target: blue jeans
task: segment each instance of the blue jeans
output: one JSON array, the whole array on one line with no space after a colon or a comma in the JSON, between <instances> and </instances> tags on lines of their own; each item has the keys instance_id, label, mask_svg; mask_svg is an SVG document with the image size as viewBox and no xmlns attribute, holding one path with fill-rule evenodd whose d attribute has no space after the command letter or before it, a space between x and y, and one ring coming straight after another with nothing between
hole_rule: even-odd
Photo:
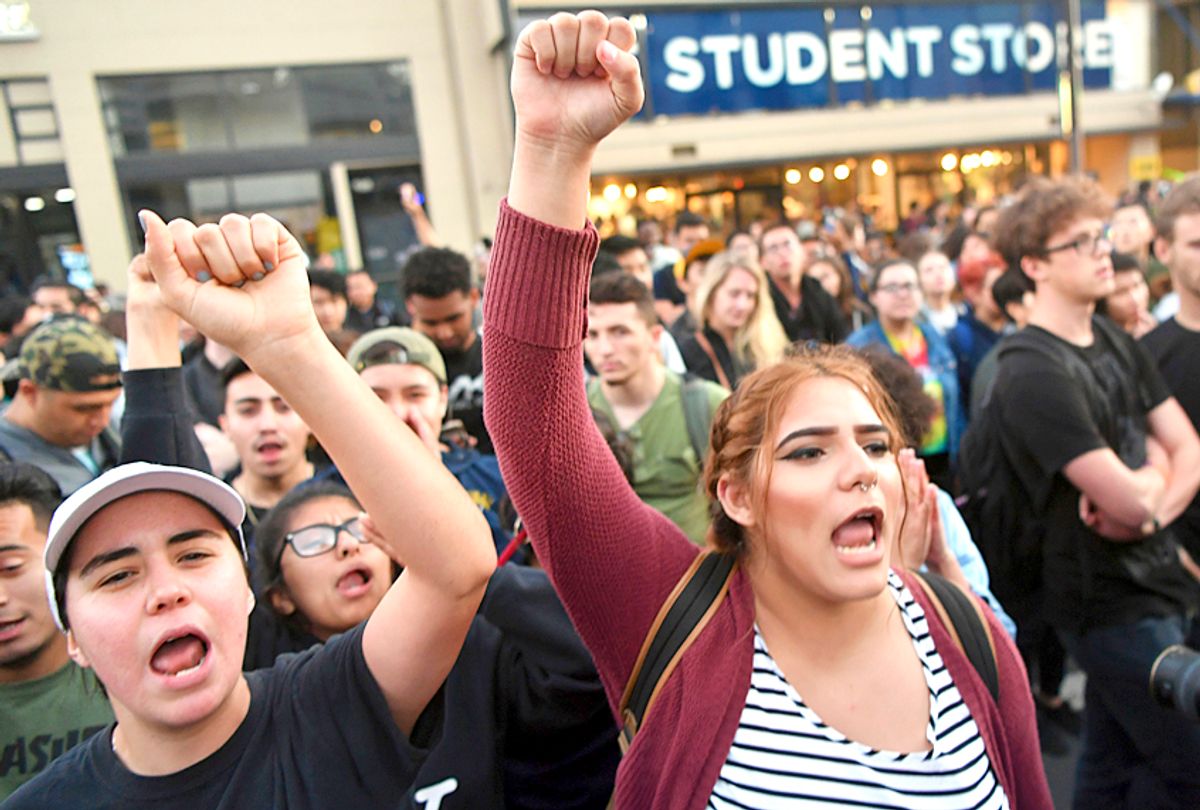
<instances>
[{"instance_id":1,"label":"blue jeans","mask_svg":"<svg viewBox=\"0 0 1200 810\"><path fill-rule=\"evenodd\" d=\"M1063 642L1087 675L1082 751L1077 770L1073 807L1077 810L1105 808L1200 808L1200 723L1176 711L1159 707L1149 693L1149 673L1155 659L1164 647L1183 642L1189 625L1183 616L1167 618L1147 618L1132 624L1099 628L1080 636L1064 633Z\"/></svg>"}]
</instances>

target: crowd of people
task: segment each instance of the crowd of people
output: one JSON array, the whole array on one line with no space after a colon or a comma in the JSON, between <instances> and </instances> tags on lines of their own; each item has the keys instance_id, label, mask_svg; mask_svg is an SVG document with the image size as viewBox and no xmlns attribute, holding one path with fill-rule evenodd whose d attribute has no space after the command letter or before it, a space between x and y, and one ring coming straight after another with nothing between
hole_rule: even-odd
<instances>
[{"instance_id":1,"label":"crowd of people","mask_svg":"<svg viewBox=\"0 0 1200 810\"><path fill-rule=\"evenodd\" d=\"M516 120L513 172L484 277L468 257L442 244L410 187L400 193L423 245L405 259L400 302L384 300L369 272L317 269L284 226L263 213L198 224L140 212L146 248L130 262L123 299L47 278L0 302L6 407L0 415L0 799L5 807L662 807L1052 807L1041 757L1081 738L1074 807L1200 807L1200 722L1151 698L1148 674L1164 648L1200 642L1200 437L1200 179L1135 189L1113 202L1090 180L1030 178L995 204L913 209L896 234L882 235L865 211L821 210L819 222L765 221L725 234L693 211L601 239L586 210L594 148L641 107L643 92L629 21L584 11L530 24L518 40L511 83ZM713 559L725 565L706 610L675 611ZM1061 694L1070 661L1087 676L1082 712ZM666 666L648 669L668 628L677 645ZM646 676L648 702L630 708Z\"/></svg>"}]
</instances>

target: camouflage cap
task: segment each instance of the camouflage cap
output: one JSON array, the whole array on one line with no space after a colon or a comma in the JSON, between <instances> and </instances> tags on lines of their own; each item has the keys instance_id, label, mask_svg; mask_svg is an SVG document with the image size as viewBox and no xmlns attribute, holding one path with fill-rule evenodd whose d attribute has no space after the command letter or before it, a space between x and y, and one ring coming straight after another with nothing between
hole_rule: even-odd
<instances>
[{"instance_id":1,"label":"camouflage cap","mask_svg":"<svg viewBox=\"0 0 1200 810\"><path fill-rule=\"evenodd\" d=\"M27 336L19 353L18 368L20 377L31 380L39 386L59 391L82 392L113 389L121 386L120 368L114 340L102 329L81 318L72 316L56 318L41 325Z\"/></svg>"},{"instance_id":2,"label":"camouflage cap","mask_svg":"<svg viewBox=\"0 0 1200 810\"><path fill-rule=\"evenodd\" d=\"M447 378L445 363L435 344L427 337L408 327L387 327L370 331L361 336L348 350L347 359L358 374L370 366L393 364L413 364L422 366L431 372L440 384L446 384Z\"/></svg>"}]
</instances>

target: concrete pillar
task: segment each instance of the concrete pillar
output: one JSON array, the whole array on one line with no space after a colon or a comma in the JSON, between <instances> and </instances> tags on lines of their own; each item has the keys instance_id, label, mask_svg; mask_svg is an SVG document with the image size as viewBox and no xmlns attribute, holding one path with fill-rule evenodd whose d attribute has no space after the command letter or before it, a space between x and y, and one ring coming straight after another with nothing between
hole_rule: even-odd
<instances>
[{"instance_id":1,"label":"concrete pillar","mask_svg":"<svg viewBox=\"0 0 1200 810\"><path fill-rule=\"evenodd\" d=\"M131 246L94 76L73 66L68 60L52 65L49 76L59 123L61 143L65 154L73 157L67 161L68 178L76 194L74 209L81 238L88 254L95 279L109 284L116 289L124 289L126 268L132 255L141 245Z\"/></svg>"}]
</instances>

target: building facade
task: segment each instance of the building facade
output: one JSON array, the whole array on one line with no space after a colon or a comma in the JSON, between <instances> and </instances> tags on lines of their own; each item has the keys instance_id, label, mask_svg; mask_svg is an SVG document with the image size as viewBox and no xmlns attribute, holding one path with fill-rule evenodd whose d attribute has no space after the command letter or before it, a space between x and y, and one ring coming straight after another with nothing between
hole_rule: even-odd
<instances>
[{"instance_id":1,"label":"building facade","mask_svg":"<svg viewBox=\"0 0 1200 810\"><path fill-rule=\"evenodd\" d=\"M213 0L198 4L119 0L96 3L79 0L0 1L0 218L0 271L15 290L39 272L67 273L86 283L87 275L121 288L126 264L140 241L135 211L148 206L164 214L211 221L228 211L268 211L303 237L311 253L342 267L367 267L385 279L414 238L396 191L403 180L416 184L442 237L463 250L493 229L496 202L505 188L511 149L511 108L507 97L508 21L497 3L468 0L359 1L341 4L303 0Z\"/></svg>"},{"instance_id":2,"label":"building facade","mask_svg":"<svg viewBox=\"0 0 1200 810\"><path fill-rule=\"evenodd\" d=\"M490 232L509 171L513 127L506 77L515 32L532 19L573 6L552 0L359 0L353 3L211 0L199 6L143 0L0 0L0 288L18 289L43 271L122 286L124 266L140 242L135 213L141 206L206 222L227 211L270 211L302 236L314 258L345 268L368 267L386 283L415 239L395 191L404 180L418 185L439 233L462 251ZM603 229L631 231L637 217L668 219L686 207L727 229L783 213L818 220L822 208L857 205L890 230L908 213L946 201L988 201L1007 192L1027 172L1060 174L1069 167L1061 84L1067 35L1060 4L1017 0L879 2L657 0L651 3L600 2L598 7L634 20L648 94L645 110L601 145L595 165L591 212ZM1077 122L1086 133L1084 166L1114 192L1136 180L1197 169L1197 102L1200 98L1200 1L1081 0L1082 20L1076 40L1084 87Z\"/></svg>"}]
</instances>

